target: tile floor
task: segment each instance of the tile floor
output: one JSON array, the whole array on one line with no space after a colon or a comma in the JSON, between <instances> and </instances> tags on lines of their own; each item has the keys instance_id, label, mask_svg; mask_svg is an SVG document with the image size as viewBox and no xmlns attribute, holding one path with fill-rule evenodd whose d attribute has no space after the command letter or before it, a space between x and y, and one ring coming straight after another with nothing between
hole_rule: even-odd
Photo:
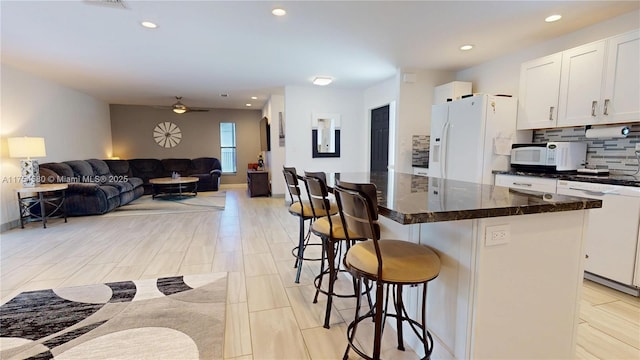
<instances>
[{"instance_id":1,"label":"tile floor","mask_svg":"<svg viewBox=\"0 0 640 360\"><path fill-rule=\"evenodd\" d=\"M340 359L345 348L346 320L352 318L354 303L350 298L334 301L331 330L324 329L322 325L326 301L321 297L316 305L311 302L314 293L313 278L318 269L317 263L305 263L299 285L293 282L295 274L291 249L297 241L298 221L286 211L283 198L248 198L245 187L228 185L225 211L122 217L101 216L70 218L67 224L54 219L46 230L37 223L29 224L25 230L16 229L0 234L1 275L0 280L1 299L3 303L22 291L163 276L225 271L229 273L228 303L224 355L226 359ZM640 300L590 282L585 282L576 359L640 359ZM386 332L383 357L387 359L416 359L414 351L400 352L395 349L391 332ZM363 344L371 341L364 327L359 340ZM432 359L449 358L436 351Z\"/></svg>"}]
</instances>

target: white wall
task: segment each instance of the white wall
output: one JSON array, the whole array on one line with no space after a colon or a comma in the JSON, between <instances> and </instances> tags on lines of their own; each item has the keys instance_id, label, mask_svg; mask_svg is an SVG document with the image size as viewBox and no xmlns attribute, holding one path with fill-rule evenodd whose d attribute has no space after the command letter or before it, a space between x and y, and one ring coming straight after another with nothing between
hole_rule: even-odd
<instances>
[{"instance_id":1,"label":"white wall","mask_svg":"<svg viewBox=\"0 0 640 360\"><path fill-rule=\"evenodd\" d=\"M434 87L454 80L454 74L449 72L413 69L403 69L399 81L399 96L397 106L397 115L395 137L395 157L394 164L396 172L412 173L412 135L430 135L431 109L433 101L433 91ZM407 82L405 75L412 79Z\"/></svg>"},{"instance_id":2,"label":"white wall","mask_svg":"<svg viewBox=\"0 0 640 360\"><path fill-rule=\"evenodd\" d=\"M389 113L390 130L389 139L389 159L388 168L393 169L395 158L395 130L397 114L397 101L399 97L399 86L400 72L397 72L394 76L384 81L364 90L364 118L366 123L363 124L363 130L368 134L366 143L367 155L367 162L366 169L370 169L370 158L371 138L371 110L388 105L390 106Z\"/></svg>"},{"instance_id":3,"label":"white wall","mask_svg":"<svg viewBox=\"0 0 640 360\"><path fill-rule=\"evenodd\" d=\"M267 116L270 126L271 150L266 153L266 165L270 175L272 196L283 196L287 190L283 180L282 169L285 162L285 147L279 145L279 113L282 113L283 120L285 116L284 101L284 95L272 95L263 110L263 116Z\"/></svg>"},{"instance_id":4,"label":"white wall","mask_svg":"<svg viewBox=\"0 0 640 360\"><path fill-rule=\"evenodd\" d=\"M2 180L7 180L20 175L19 159L8 158L7 138L17 136L36 136L45 138L47 157L38 159L39 163L92 158L103 158L111 156L112 147L109 108L108 104L77 91L18 70L3 64L1 68L1 116L0 133L2 137L2 162L0 168ZM3 229L19 218L14 190L21 185L10 181L2 181L0 204L0 223Z\"/></svg>"},{"instance_id":5,"label":"white wall","mask_svg":"<svg viewBox=\"0 0 640 360\"><path fill-rule=\"evenodd\" d=\"M565 50L591 42L639 28L640 28L640 11L635 11L615 18L545 42L529 48L456 73L456 80L473 82L473 92L492 94L511 94L518 95L520 64L523 62Z\"/></svg>"},{"instance_id":6,"label":"white wall","mask_svg":"<svg viewBox=\"0 0 640 360\"><path fill-rule=\"evenodd\" d=\"M299 173L306 171L344 172L366 171L368 167L368 134L364 129L366 122L363 113L363 90L334 89L330 86L324 87L310 87L288 86L285 89L285 140L286 144L285 153L285 166L295 166ZM330 113L341 114L341 153L339 158L313 158L311 144L311 121L313 113ZM279 177L274 176L274 183Z\"/></svg>"}]
</instances>

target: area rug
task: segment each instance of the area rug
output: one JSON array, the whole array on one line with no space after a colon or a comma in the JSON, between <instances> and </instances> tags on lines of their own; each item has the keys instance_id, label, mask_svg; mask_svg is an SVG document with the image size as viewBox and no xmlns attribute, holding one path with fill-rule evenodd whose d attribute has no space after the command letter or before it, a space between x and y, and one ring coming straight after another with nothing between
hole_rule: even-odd
<instances>
[{"instance_id":1,"label":"area rug","mask_svg":"<svg viewBox=\"0 0 640 360\"><path fill-rule=\"evenodd\" d=\"M224 210L225 206L226 194L225 190L215 192L199 192L195 197L173 198L159 198L153 199L151 195L145 195L125 205L119 207L108 213L102 216L120 216L141 215L164 214L206 211L219 211Z\"/></svg>"},{"instance_id":2,"label":"area rug","mask_svg":"<svg viewBox=\"0 0 640 360\"><path fill-rule=\"evenodd\" d=\"M76 287L23 292L0 307L0 358L4 360L17 359L216 359L223 359L227 273L204 274L118 282Z\"/></svg>"}]
</instances>

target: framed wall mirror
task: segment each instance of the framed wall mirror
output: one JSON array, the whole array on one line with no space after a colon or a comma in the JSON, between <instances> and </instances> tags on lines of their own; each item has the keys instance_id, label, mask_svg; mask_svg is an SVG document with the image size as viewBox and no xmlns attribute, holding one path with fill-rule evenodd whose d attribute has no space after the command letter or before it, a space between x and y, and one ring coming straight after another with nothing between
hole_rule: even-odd
<instances>
[{"instance_id":1,"label":"framed wall mirror","mask_svg":"<svg viewBox=\"0 0 640 360\"><path fill-rule=\"evenodd\" d=\"M340 114L312 114L312 148L313 158L334 157L340 157Z\"/></svg>"}]
</instances>

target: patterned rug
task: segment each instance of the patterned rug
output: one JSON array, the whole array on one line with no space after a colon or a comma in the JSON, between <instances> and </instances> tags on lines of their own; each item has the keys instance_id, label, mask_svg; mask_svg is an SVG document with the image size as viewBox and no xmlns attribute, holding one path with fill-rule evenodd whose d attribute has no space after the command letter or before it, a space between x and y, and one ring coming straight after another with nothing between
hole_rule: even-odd
<instances>
[{"instance_id":1,"label":"patterned rug","mask_svg":"<svg viewBox=\"0 0 640 360\"><path fill-rule=\"evenodd\" d=\"M75 287L23 292L0 307L0 358L4 360L17 359L223 359L223 354L227 277L226 273L207 274L170 277L145 280L137 280Z\"/></svg>"},{"instance_id":2,"label":"patterned rug","mask_svg":"<svg viewBox=\"0 0 640 360\"><path fill-rule=\"evenodd\" d=\"M208 211L219 211L224 210L225 206L226 194L225 190L215 192L199 192L195 197L173 198L160 198L152 199L152 195L145 195L135 200L130 203L119 207L108 213L101 215L106 217L113 216L148 215Z\"/></svg>"}]
</instances>

